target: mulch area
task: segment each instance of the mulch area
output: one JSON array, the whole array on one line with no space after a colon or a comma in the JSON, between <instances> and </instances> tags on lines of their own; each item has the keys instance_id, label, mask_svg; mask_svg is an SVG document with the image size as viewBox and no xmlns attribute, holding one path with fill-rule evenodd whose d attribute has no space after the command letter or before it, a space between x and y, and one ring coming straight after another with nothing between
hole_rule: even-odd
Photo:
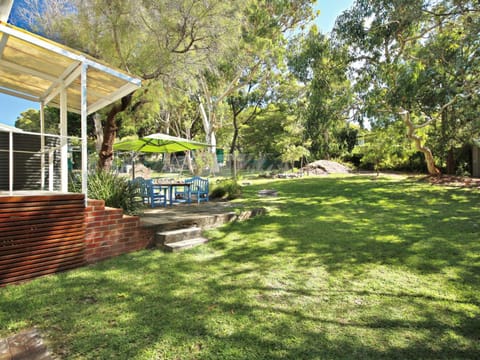
<instances>
[{"instance_id":1,"label":"mulch area","mask_svg":"<svg viewBox=\"0 0 480 360\"><path fill-rule=\"evenodd\" d=\"M420 177L419 181L427 182L433 185L448 186L463 188L467 188L480 189L480 178L461 177L457 176L447 175L443 175L439 176L430 176Z\"/></svg>"}]
</instances>

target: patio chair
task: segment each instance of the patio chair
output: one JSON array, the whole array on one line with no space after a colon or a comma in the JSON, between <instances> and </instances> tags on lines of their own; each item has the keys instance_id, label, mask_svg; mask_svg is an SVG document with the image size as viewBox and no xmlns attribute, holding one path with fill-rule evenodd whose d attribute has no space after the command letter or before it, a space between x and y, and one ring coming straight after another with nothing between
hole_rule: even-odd
<instances>
[{"instance_id":1,"label":"patio chair","mask_svg":"<svg viewBox=\"0 0 480 360\"><path fill-rule=\"evenodd\" d=\"M142 177L136 177L136 178L132 180L132 183L138 187L138 197L142 199L141 200L143 204L149 204L149 195L148 186L146 180Z\"/></svg>"},{"instance_id":2,"label":"patio chair","mask_svg":"<svg viewBox=\"0 0 480 360\"><path fill-rule=\"evenodd\" d=\"M157 206L161 206L166 207L167 201L167 188L157 185L153 183L152 179L145 179L141 177L137 177L132 181L137 184L139 188L139 197L141 197L144 204L148 205L153 208Z\"/></svg>"},{"instance_id":3,"label":"patio chair","mask_svg":"<svg viewBox=\"0 0 480 360\"><path fill-rule=\"evenodd\" d=\"M167 203L167 187L161 186L153 183L152 179L149 179L145 181L148 195L148 200L151 207L153 208L157 206L161 206L166 207Z\"/></svg>"},{"instance_id":4,"label":"patio chair","mask_svg":"<svg viewBox=\"0 0 480 360\"><path fill-rule=\"evenodd\" d=\"M185 183L191 183L189 191L191 198L196 198L198 204L202 201L209 201L209 180L196 176L184 180ZM175 192L176 199L178 197L185 197L188 195L183 192Z\"/></svg>"}]
</instances>

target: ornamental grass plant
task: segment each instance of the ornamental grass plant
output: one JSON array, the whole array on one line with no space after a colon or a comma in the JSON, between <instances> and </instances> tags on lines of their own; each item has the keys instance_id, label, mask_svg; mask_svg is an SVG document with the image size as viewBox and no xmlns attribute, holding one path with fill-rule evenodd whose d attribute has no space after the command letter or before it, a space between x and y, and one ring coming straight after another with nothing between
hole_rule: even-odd
<instances>
[{"instance_id":1,"label":"ornamental grass plant","mask_svg":"<svg viewBox=\"0 0 480 360\"><path fill-rule=\"evenodd\" d=\"M119 175L113 172L105 171L94 171L88 174L88 197L91 199L104 200L106 206L123 209L125 214L134 215L141 213L143 206L142 200L139 196L139 190L138 185L130 181L125 177ZM71 191L77 192L81 191L80 179L75 177L71 179L69 187Z\"/></svg>"}]
</instances>

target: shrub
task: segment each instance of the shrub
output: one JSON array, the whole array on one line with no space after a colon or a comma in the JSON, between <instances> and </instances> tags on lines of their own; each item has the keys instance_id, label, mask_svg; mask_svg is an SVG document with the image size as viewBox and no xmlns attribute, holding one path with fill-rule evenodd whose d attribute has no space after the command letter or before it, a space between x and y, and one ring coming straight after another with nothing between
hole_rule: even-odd
<instances>
[{"instance_id":1,"label":"shrub","mask_svg":"<svg viewBox=\"0 0 480 360\"><path fill-rule=\"evenodd\" d=\"M456 170L456 175L458 176L467 177L471 176L470 167L470 166L468 162L461 162L458 166Z\"/></svg>"},{"instance_id":2,"label":"shrub","mask_svg":"<svg viewBox=\"0 0 480 360\"><path fill-rule=\"evenodd\" d=\"M210 196L212 199L219 198L225 198L228 200L232 200L241 197L242 193L241 187L236 180L224 180L211 191Z\"/></svg>"},{"instance_id":3,"label":"shrub","mask_svg":"<svg viewBox=\"0 0 480 360\"><path fill-rule=\"evenodd\" d=\"M224 198L227 194L227 193L226 189L222 186L218 186L213 189L210 194L210 198L215 199L219 199Z\"/></svg>"}]
</instances>

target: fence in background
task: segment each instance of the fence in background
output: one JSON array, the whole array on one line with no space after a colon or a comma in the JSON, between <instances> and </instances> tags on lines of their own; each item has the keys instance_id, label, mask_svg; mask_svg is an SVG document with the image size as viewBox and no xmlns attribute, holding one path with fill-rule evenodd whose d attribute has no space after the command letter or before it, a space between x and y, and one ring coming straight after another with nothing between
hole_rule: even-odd
<instances>
[{"instance_id":1,"label":"fence in background","mask_svg":"<svg viewBox=\"0 0 480 360\"><path fill-rule=\"evenodd\" d=\"M291 169L291 165L274 159L272 155L241 154L235 155L225 154L217 155L217 161L218 167L216 170L211 157L201 154L194 154L191 161L194 173L204 176L212 175L219 176L231 177L235 168L238 175L242 175L268 173L274 172L278 173L285 172ZM133 167L133 161L131 156L124 154L115 161L115 169L121 173L127 173L131 175L132 168L135 168L135 175L142 176L148 178L150 174L154 172L158 173L173 174L183 176L187 176L192 174L186 157L178 154L161 156L163 154L145 154L138 157Z\"/></svg>"}]
</instances>

